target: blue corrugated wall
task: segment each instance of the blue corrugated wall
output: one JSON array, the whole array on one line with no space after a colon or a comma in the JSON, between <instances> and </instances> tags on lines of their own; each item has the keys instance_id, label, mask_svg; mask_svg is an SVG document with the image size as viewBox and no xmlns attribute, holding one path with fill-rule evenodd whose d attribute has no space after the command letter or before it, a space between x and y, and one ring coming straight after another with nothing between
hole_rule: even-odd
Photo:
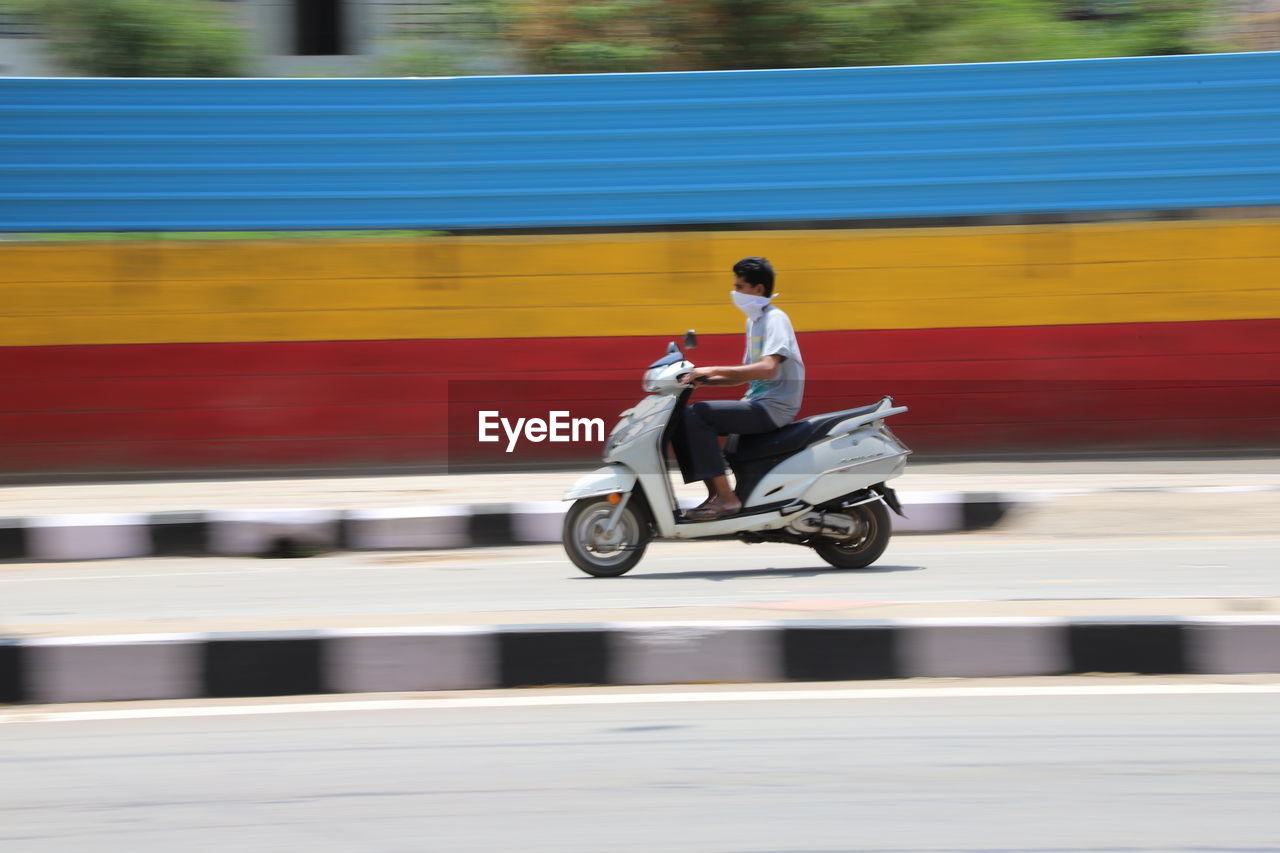
<instances>
[{"instance_id":1,"label":"blue corrugated wall","mask_svg":"<svg viewBox=\"0 0 1280 853\"><path fill-rule=\"evenodd\" d=\"M354 228L477 228L841 219L1280 204L1280 52L1220 55L968 65L662 74L371 80L0 79L0 229L9 231Z\"/></svg>"}]
</instances>

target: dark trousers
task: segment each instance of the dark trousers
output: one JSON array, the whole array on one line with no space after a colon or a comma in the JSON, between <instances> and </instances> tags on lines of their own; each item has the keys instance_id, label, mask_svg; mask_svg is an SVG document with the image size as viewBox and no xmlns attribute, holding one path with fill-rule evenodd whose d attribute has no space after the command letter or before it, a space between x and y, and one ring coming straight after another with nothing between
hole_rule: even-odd
<instances>
[{"instance_id":1,"label":"dark trousers","mask_svg":"<svg viewBox=\"0 0 1280 853\"><path fill-rule=\"evenodd\" d=\"M674 434L672 443L686 484L706 480L725 474L725 464L718 441L718 436L734 434L743 435L769 432L778 429L762 404L740 401L698 401L684 409L682 422Z\"/></svg>"}]
</instances>

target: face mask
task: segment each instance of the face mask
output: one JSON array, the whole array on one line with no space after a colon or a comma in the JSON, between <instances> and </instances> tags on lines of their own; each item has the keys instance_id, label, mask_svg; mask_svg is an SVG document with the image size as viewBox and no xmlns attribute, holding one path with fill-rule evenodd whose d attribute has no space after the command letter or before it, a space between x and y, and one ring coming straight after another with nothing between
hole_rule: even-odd
<instances>
[{"instance_id":1,"label":"face mask","mask_svg":"<svg viewBox=\"0 0 1280 853\"><path fill-rule=\"evenodd\" d=\"M750 295L734 290L730 292L734 305L746 314L752 320L756 319L778 294L769 297Z\"/></svg>"}]
</instances>

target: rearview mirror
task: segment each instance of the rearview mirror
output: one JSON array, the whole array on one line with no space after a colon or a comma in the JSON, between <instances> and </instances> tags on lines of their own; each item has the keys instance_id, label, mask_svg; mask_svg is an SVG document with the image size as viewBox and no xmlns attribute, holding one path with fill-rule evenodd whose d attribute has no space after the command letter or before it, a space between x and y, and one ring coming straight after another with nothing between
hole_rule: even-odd
<instances>
[{"instance_id":1,"label":"rearview mirror","mask_svg":"<svg viewBox=\"0 0 1280 853\"><path fill-rule=\"evenodd\" d=\"M695 331L691 329L686 331L683 341L684 348L686 351L694 348L697 346L697 337Z\"/></svg>"}]
</instances>

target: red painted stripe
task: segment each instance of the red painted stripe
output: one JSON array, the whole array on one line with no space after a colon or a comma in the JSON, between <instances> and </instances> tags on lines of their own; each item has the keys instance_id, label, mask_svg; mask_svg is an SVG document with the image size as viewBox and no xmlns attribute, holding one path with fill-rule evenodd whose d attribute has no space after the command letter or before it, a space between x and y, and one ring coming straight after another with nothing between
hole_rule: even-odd
<instances>
[{"instance_id":1,"label":"red painted stripe","mask_svg":"<svg viewBox=\"0 0 1280 853\"><path fill-rule=\"evenodd\" d=\"M1099 388L1078 384L1065 388L1043 388L1011 385L1007 383L912 383L891 395L911 408L894 423L918 425L1058 424L1062 423L1202 420L1209 416L1225 419L1280 418L1280 384L1252 386L1197 386L1181 388ZM875 393L856 393L807 397L803 414L814 414L849 407L851 402L875 401Z\"/></svg>"},{"instance_id":2,"label":"red painted stripe","mask_svg":"<svg viewBox=\"0 0 1280 853\"><path fill-rule=\"evenodd\" d=\"M189 441L235 439L264 439L420 436L443 433L439 426L447 420L447 407L444 402L421 405L389 406L334 406L55 413L0 415L0 433L17 442L39 443L84 441L119 442L159 440Z\"/></svg>"},{"instance_id":3,"label":"red painted stripe","mask_svg":"<svg viewBox=\"0 0 1280 853\"><path fill-rule=\"evenodd\" d=\"M617 412L638 400L640 369L665 350L666 339L639 337L618 339L328 342L12 348L0 350L0 376L8 377L0 404L0 468L12 471L396 464L440 460L448 433L473 435L474 406L449 425L449 397L493 404L510 417L539 416L559 407L612 424ZM803 415L860 405L889 393L912 407L894 426L915 447L924 452L1155 446L1276 445L1280 430L1280 320L1095 326L800 333L810 378ZM693 355L699 363L736 363L741 356L741 337L709 336ZM548 444L526 448L530 455L595 456L597 449ZM736 389L715 389L714 396L736 397Z\"/></svg>"},{"instance_id":4,"label":"red painted stripe","mask_svg":"<svg viewBox=\"0 0 1280 853\"><path fill-rule=\"evenodd\" d=\"M376 439L296 439L276 440L162 441L49 443L23 446L22 467L8 465L9 470L19 472L56 472L60 471L103 472L210 471L248 469L339 467L365 468L382 465L407 465L446 458L447 443L443 438L394 437Z\"/></svg>"},{"instance_id":5,"label":"red painted stripe","mask_svg":"<svg viewBox=\"0 0 1280 853\"><path fill-rule=\"evenodd\" d=\"M893 424L895 433L918 452L939 448L951 453L1034 452L1048 450L1065 450L1085 452L1096 449L1142 452L1184 450L1195 447L1216 449L1224 452L1262 447L1275 449L1279 445L1280 416L1236 420L1201 418L1154 422L1149 420L1125 421L1088 420L1068 423L1051 422L1016 424L957 424L907 428Z\"/></svg>"},{"instance_id":6,"label":"red painted stripe","mask_svg":"<svg viewBox=\"0 0 1280 853\"><path fill-rule=\"evenodd\" d=\"M281 376L353 374L508 374L531 370L634 370L659 355L671 337L469 340L418 340L20 347L0 348L0 378L103 378L173 376ZM1276 354L1280 333L1280 319L1230 321L1026 327L800 332L800 339L808 364L879 364L1026 359L1034 360L1211 354ZM700 362L735 362L741 358L741 335L704 336L695 354Z\"/></svg>"},{"instance_id":7,"label":"red painted stripe","mask_svg":"<svg viewBox=\"0 0 1280 853\"><path fill-rule=\"evenodd\" d=\"M1278 377L1275 353L1205 354L1197 353L1139 356L1120 356L1095 353L1071 358L1019 358L1013 355L1004 360L984 359L871 364L809 364L808 377L814 380L838 380L844 377L874 376L885 381L925 381L953 377L964 379L980 377L996 380L1046 382L1105 381L1119 377L1144 384L1178 384L1229 381L1270 382Z\"/></svg>"},{"instance_id":8,"label":"red painted stripe","mask_svg":"<svg viewBox=\"0 0 1280 853\"><path fill-rule=\"evenodd\" d=\"M522 386L509 380L463 380L459 374L447 376L403 375L310 375L294 377L127 377L115 380L91 379L6 380L4 409L12 413L47 412L159 411L197 409L213 410L292 407L355 406L378 406L437 403L462 394L475 394L477 388L490 398L495 388L518 395ZM611 396L630 405L630 395L640 389L635 370L592 374L591 382L583 382L580 374L566 373L553 374L546 382L559 377L562 399L580 401Z\"/></svg>"}]
</instances>

